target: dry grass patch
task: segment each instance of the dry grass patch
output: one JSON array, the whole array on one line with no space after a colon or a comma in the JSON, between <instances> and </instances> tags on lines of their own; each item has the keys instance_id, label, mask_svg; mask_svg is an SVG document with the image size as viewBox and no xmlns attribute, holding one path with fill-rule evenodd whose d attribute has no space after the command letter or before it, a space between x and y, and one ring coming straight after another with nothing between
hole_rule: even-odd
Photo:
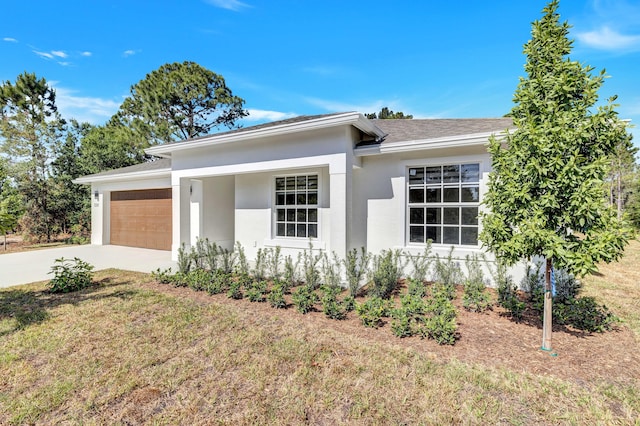
<instances>
[{"instance_id":1,"label":"dry grass patch","mask_svg":"<svg viewBox=\"0 0 640 426\"><path fill-rule=\"evenodd\" d=\"M291 309L284 311L257 304L147 283L149 275L110 270L95 274L100 284L75 294L53 295L44 292L43 284L0 290L0 424L49 424L66 423L113 424L399 424L534 424L632 424L640 415L640 383L633 377L622 380L589 379L577 381L555 376L532 374L515 368L458 360L454 348L427 350L433 342L392 338L388 329L352 333L352 322L327 320L319 313L303 316ZM525 352L522 363L528 363Z\"/></svg>"}]
</instances>

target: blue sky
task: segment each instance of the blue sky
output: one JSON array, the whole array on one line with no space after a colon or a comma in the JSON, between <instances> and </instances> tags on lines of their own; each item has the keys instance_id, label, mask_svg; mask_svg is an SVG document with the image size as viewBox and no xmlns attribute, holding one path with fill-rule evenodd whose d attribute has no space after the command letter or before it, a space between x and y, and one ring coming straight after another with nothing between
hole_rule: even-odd
<instances>
[{"instance_id":1,"label":"blue sky","mask_svg":"<svg viewBox=\"0 0 640 426\"><path fill-rule=\"evenodd\" d=\"M115 112L133 84L164 63L192 60L223 76L235 94L244 98L251 116L243 122L244 126L298 115L345 111L375 112L384 106L422 118L500 117L509 111L519 76L524 76L522 46L530 38L531 22L539 18L546 1L493 0L489 1L383 1L231 0L131 1L71 0L56 2L38 0L3 3L3 21L0 27L0 81L13 80L25 70L47 79L57 90L57 103L64 117L102 124ZM568 20L575 43L572 58L606 71L610 77L600 91L601 100L617 93L620 116L640 125L640 0L561 0L559 11L563 20ZM636 146L640 146L640 130L634 129Z\"/></svg>"}]
</instances>

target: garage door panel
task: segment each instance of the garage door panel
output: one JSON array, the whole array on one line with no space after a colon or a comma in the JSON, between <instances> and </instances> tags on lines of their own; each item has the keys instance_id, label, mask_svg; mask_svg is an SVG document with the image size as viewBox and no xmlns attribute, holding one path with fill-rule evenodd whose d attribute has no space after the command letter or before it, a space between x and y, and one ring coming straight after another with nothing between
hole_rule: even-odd
<instances>
[{"instance_id":1,"label":"garage door panel","mask_svg":"<svg viewBox=\"0 0 640 426\"><path fill-rule=\"evenodd\" d=\"M172 212L171 189L161 189L111 192L111 206L110 210L111 216L111 244L166 250L171 250L172 226Z\"/></svg>"}]
</instances>

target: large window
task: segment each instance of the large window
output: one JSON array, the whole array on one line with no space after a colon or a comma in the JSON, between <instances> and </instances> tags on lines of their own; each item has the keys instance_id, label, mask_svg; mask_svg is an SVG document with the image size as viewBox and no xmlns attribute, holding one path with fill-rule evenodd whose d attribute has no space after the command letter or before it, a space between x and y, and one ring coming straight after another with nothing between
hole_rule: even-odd
<instances>
[{"instance_id":1,"label":"large window","mask_svg":"<svg viewBox=\"0 0 640 426\"><path fill-rule=\"evenodd\" d=\"M317 238L318 232L318 175L295 175L297 176L275 177L275 186L276 226L276 237Z\"/></svg>"},{"instance_id":2,"label":"large window","mask_svg":"<svg viewBox=\"0 0 640 426\"><path fill-rule=\"evenodd\" d=\"M408 239L410 243L425 243L429 239L434 243L454 245L478 245L478 237L479 180L480 176L478 163L473 163L409 168L408 185Z\"/></svg>"}]
</instances>

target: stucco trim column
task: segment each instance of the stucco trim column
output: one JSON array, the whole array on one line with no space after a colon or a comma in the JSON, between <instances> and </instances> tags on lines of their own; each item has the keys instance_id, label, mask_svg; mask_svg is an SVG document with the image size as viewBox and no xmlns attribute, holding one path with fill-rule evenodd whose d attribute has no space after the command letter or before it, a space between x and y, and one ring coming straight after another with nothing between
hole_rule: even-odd
<instances>
[{"instance_id":1,"label":"stucco trim column","mask_svg":"<svg viewBox=\"0 0 640 426\"><path fill-rule=\"evenodd\" d=\"M330 186L329 190L330 214L330 242L329 240L330 251L334 252L341 258L345 258L349 245L350 226L349 221L351 213L351 184L352 174L351 167L347 167L346 162L346 155L335 155L329 165L329 178Z\"/></svg>"},{"instance_id":2,"label":"stucco trim column","mask_svg":"<svg viewBox=\"0 0 640 426\"><path fill-rule=\"evenodd\" d=\"M178 257L178 251L182 243L189 244L190 242L189 236L190 232L190 196L189 179L177 179L172 181L172 260L177 261Z\"/></svg>"},{"instance_id":3,"label":"stucco trim column","mask_svg":"<svg viewBox=\"0 0 640 426\"><path fill-rule=\"evenodd\" d=\"M200 180L191 179L189 188L190 194L190 242L193 247L196 244L198 239L201 238L203 231L203 182Z\"/></svg>"}]
</instances>

